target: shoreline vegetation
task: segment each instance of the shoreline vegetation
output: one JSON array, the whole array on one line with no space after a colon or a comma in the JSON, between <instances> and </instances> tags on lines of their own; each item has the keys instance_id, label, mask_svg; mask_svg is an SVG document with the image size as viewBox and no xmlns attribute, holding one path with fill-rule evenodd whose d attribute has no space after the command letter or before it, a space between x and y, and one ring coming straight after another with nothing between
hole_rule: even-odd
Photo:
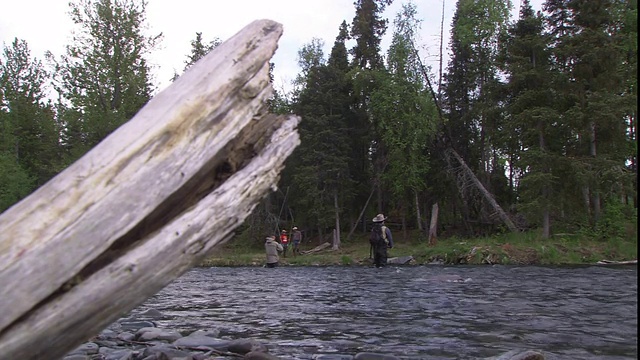
<instances>
[{"instance_id":1,"label":"shoreline vegetation","mask_svg":"<svg viewBox=\"0 0 640 360\"><path fill-rule=\"evenodd\" d=\"M594 265L601 261L620 262L637 260L637 225L629 226L627 234L624 238L602 239L580 234L557 234L548 239L542 239L537 231L468 239L456 237L440 238L434 246L429 246L422 236L409 233L405 239L400 231L394 231L395 248L389 250L389 258L410 256L414 259L408 264L413 265L439 264L444 265L479 265L483 264L560 266L567 265ZM332 250L330 246L321 251L300 255L294 257L290 247L285 258L281 254L279 265L284 266L333 266L338 265L351 266L370 265L368 235L353 236L349 241L343 240L338 250ZM215 249L200 265L205 267L244 266L263 266L265 262L265 254L263 242L243 240L241 236ZM301 251L308 251L325 242L315 239L303 241Z\"/></svg>"}]
</instances>

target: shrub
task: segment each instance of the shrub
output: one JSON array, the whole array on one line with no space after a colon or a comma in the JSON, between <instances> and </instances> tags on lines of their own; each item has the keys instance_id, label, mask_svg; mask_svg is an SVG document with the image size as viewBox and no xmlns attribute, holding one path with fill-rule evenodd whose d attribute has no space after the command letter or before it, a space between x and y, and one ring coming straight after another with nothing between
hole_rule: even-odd
<instances>
[{"instance_id":1,"label":"shrub","mask_svg":"<svg viewBox=\"0 0 640 360\"><path fill-rule=\"evenodd\" d=\"M605 204L600 218L596 225L595 231L595 235L604 240L619 240L624 239L627 234L627 224L631 221L635 223L637 220L637 210L633 209L629 209L628 205L623 203L618 199L610 198Z\"/></svg>"}]
</instances>

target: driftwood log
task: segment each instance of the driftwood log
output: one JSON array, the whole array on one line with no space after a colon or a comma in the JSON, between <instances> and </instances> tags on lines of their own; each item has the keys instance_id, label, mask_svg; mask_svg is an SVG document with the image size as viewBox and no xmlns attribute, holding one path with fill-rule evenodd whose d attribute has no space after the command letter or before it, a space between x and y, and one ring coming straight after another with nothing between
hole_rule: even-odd
<instances>
[{"instance_id":1,"label":"driftwood log","mask_svg":"<svg viewBox=\"0 0 640 360\"><path fill-rule=\"evenodd\" d=\"M282 25L269 20L259 20L250 24L199 61L169 87L156 96L137 114L79 160L28 197L0 215L0 359L58 359L143 302L204 258L214 246L231 238L236 227L242 223L262 197L276 186L284 161L299 143L297 116L268 115L266 103L272 93L269 77L269 63L282 33Z\"/></svg>"},{"instance_id":2,"label":"driftwood log","mask_svg":"<svg viewBox=\"0 0 640 360\"><path fill-rule=\"evenodd\" d=\"M317 246L312 249L305 251L300 252L300 254L304 255L309 254L316 253L324 250L330 247L332 243L326 242L322 244Z\"/></svg>"}]
</instances>

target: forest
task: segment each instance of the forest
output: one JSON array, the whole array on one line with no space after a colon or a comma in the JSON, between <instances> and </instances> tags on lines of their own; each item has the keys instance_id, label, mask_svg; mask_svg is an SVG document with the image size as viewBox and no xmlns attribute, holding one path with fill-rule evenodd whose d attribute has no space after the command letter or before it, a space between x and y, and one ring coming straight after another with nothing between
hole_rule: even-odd
<instances>
[{"instance_id":1,"label":"forest","mask_svg":"<svg viewBox=\"0 0 640 360\"><path fill-rule=\"evenodd\" d=\"M355 16L340 23L336 39L313 38L298 51L299 73L288 92L276 90L269 104L271 112L299 114L301 144L288 159L277 189L262 200L240 230L244 238L262 241L264 235L296 226L309 238L327 239L339 247L340 238L367 231L372 217L382 212L399 239L408 234L473 237L507 232L538 231L542 240L559 233L582 233L604 241L625 236L625 224L637 222L637 0L545 0L541 11L534 11L528 0L521 0L516 18L511 18L514 3L502 0L458 0L450 31L449 61L436 69L424 65L418 33L422 23L413 2L406 2L392 20L382 16L393 0L354 0ZM145 36L145 0L83 0L70 3L70 16L78 28L63 54L46 53L44 60L33 57L26 41L17 38L4 46L0 59L0 212L7 209L59 173L137 113L155 93L147 56L162 41L161 36ZM199 31L191 42L191 52L185 55L185 70L222 42L218 37L208 42ZM392 39L388 49L381 49L382 37L389 31ZM329 55L323 52L325 40L334 42Z\"/></svg>"}]
</instances>

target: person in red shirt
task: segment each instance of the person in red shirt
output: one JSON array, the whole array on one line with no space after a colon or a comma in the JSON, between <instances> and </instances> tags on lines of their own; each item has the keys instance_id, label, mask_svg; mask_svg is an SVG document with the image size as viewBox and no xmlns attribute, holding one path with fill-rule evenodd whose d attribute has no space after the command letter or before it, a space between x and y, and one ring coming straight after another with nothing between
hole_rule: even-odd
<instances>
[{"instance_id":1,"label":"person in red shirt","mask_svg":"<svg viewBox=\"0 0 640 360\"><path fill-rule=\"evenodd\" d=\"M289 240L289 236L286 230L283 229L281 232L280 237L280 242L283 248L283 257L287 258L286 257L286 254L288 246Z\"/></svg>"}]
</instances>

